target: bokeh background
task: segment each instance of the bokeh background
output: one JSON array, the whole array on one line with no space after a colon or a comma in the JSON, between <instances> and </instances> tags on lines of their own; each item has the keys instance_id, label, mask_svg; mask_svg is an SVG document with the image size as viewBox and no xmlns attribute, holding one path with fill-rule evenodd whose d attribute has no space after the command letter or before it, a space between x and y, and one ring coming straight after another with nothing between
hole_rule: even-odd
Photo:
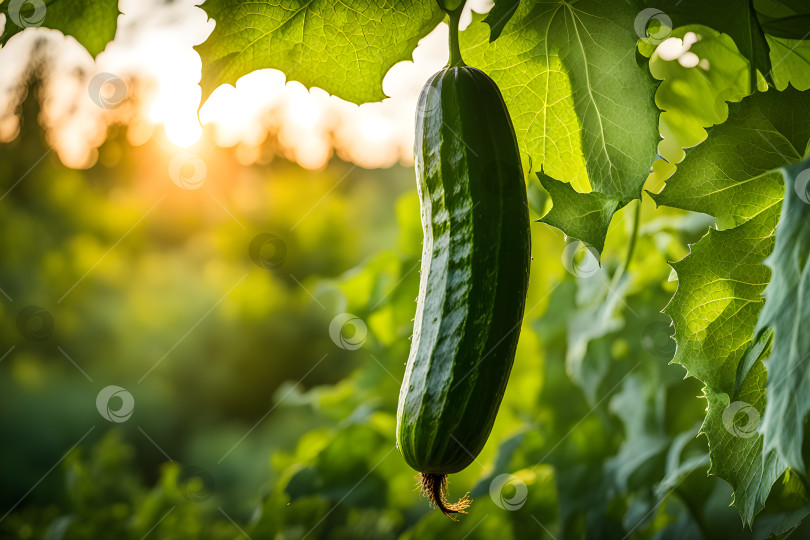
<instances>
[{"instance_id":1,"label":"bokeh background","mask_svg":"<svg viewBox=\"0 0 810 540\"><path fill-rule=\"evenodd\" d=\"M75 42L47 29L25 31L0 51L0 355L0 536L7 538L89 539L98 538L580 538L587 532L603 537L668 538L670 534L721 537L731 529L745 535L726 484L708 475L706 439L696 436L705 407L698 383L669 362L675 350L668 319L659 313L675 289L667 262L680 259L712 223L704 216L657 208L644 196L639 237L629 268L624 267L637 202L614 218L601 264L547 225L532 224L532 280L515 368L492 436L474 465L451 478L451 495L473 494L472 512L455 523L429 508L416 489L415 477L395 449L395 414L417 295L422 236L412 163L414 100L424 80L447 61L445 24L423 40L411 61L394 66L385 81L386 101L357 107L265 69L217 91L198 113L200 60L191 47L205 38L213 26L191 2L122 1L118 37L95 62ZM680 28L638 53L658 78L669 81L657 93L663 139L647 188L655 192L683 157L682 147L697 145L726 113L724 99L745 89L748 66L729 39L706 28ZM550 206L533 172L525 171L533 220Z\"/></svg>"}]
</instances>

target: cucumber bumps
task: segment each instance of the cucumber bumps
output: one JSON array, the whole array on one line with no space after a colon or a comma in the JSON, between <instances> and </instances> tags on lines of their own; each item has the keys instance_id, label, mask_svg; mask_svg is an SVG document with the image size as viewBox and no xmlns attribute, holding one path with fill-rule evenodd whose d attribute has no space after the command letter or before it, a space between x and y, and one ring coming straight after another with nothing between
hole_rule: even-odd
<instances>
[{"instance_id":1,"label":"cucumber bumps","mask_svg":"<svg viewBox=\"0 0 810 540\"><path fill-rule=\"evenodd\" d=\"M451 13L451 63L428 80L419 97L416 119L415 163L424 235L420 286L410 354L400 392L397 419L397 446L408 464L419 473L423 493L446 515L463 512L470 503L466 497L454 504L446 502L447 475L460 471L472 463L487 441L506 387L517 345L528 286L530 259L530 226L526 191L515 133L504 101L495 83L485 73L462 62L456 37L459 9Z\"/></svg>"}]
</instances>

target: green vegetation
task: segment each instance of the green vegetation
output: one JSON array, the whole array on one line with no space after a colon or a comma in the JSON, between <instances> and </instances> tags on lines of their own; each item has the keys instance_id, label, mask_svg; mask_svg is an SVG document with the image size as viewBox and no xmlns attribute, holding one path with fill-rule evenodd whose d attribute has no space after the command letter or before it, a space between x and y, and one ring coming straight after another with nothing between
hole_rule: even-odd
<instances>
[{"instance_id":1,"label":"green vegetation","mask_svg":"<svg viewBox=\"0 0 810 540\"><path fill-rule=\"evenodd\" d=\"M457 524L430 510L395 446L397 396L407 357L418 288L422 233L412 170L363 171L334 160L323 172L307 173L286 162L240 168L229 152L206 145L207 179L202 189L180 190L166 175L172 157L155 142L133 149L120 128L101 146L98 164L84 172L61 167L37 126L37 86L28 89L20 137L0 148L0 323L0 428L3 432L0 536L15 538L468 538L801 538L810 534L806 433L810 303L810 194L810 15L804 1L733 1L716 8L688 0L658 2L499 0L487 18L477 15L460 37L461 54L498 84L512 115L528 187L532 235L531 279L513 371L490 437L474 463L450 479L452 491L469 491L476 504ZM202 5L217 27L201 46L204 94L258 68L276 67L293 79L356 102L381 99L381 77L443 18L435 0L392 3L311 1L291 10L286 2L210 0ZM7 20L0 44L21 29L20 17L73 35L94 54L100 51L118 12L105 2L70 10L54 0L40 21L35 3L0 3ZM95 401L101 389L118 385L134 397L134 413L121 392L105 412ZM655 50L668 37L667 55Z\"/></svg>"}]
</instances>

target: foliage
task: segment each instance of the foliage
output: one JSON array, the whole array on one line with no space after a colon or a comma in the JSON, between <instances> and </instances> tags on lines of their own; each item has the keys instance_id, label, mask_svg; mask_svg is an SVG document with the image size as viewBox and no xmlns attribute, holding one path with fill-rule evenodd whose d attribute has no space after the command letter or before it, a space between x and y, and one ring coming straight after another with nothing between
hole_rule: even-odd
<instances>
[{"instance_id":1,"label":"foliage","mask_svg":"<svg viewBox=\"0 0 810 540\"><path fill-rule=\"evenodd\" d=\"M810 346L807 333L800 330L803 321L808 318L807 281L810 275L810 239L808 235L808 197L807 182L810 159L788 165L782 171L785 182L785 195L773 251L766 261L772 272L772 277L764 293L766 301L757 324L757 330L770 329L774 333L772 349L766 364L770 378L768 385L770 406L766 409L762 427L766 451L776 450L789 466L802 475L806 474L803 446L804 421L810 406L807 399L807 363Z\"/></svg>"},{"instance_id":2,"label":"foliage","mask_svg":"<svg viewBox=\"0 0 810 540\"><path fill-rule=\"evenodd\" d=\"M519 5L519 0L498 0L493 6L490 12L484 20L491 28L490 37L490 41L495 41L500 35L504 28L516 11Z\"/></svg>"},{"instance_id":3,"label":"foliage","mask_svg":"<svg viewBox=\"0 0 810 540\"><path fill-rule=\"evenodd\" d=\"M559 205L570 223L586 215L601 216L596 229L588 239L574 235L575 229L565 228L564 232L597 246L602 245L613 213L631 199L638 198L655 156L657 110L653 102L655 83L649 72L638 68L634 52L637 38L632 25L637 11L627 4L587 1L574 4L554 2L523 2L497 41L489 45L484 25L475 23L462 34L463 53L467 62L484 70L498 83L511 110L522 153L530 158L533 168L542 166L543 172L552 178L570 183L580 190L592 189L602 195L598 198L566 196ZM592 206L597 201L601 209L593 214ZM520 70L513 68L520 58Z\"/></svg>"},{"instance_id":4,"label":"foliage","mask_svg":"<svg viewBox=\"0 0 810 540\"><path fill-rule=\"evenodd\" d=\"M0 12L6 19L0 39L0 46L4 45L9 39L26 28L37 27L51 28L73 37L94 57L101 53L115 35L119 13L118 0L84 0L80 1L64 0L31 0L27 1L13 0L0 1Z\"/></svg>"},{"instance_id":5,"label":"foliage","mask_svg":"<svg viewBox=\"0 0 810 540\"><path fill-rule=\"evenodd\" d=\"M390 67L398 61L408 59L418 40L432 30L444 16L435 0L400 0L387 5L367 0L349 3L320 0L301 2L268 1L258 2L237 2L230 0L208 0L202 5L207 14L217 22L211 37L197 48L204 65L202 83L203 97L207 98L215 88L224 83L235 84L238 78L258 69L275 68L283 70L290 80L297 80L308 86L318 86L331 93L357 103L380 100L385 96L381 91L383 77Z\"/></svg>"},{"instance_id":6,"label":"foliage","mask_svg":"<svg viewBox=\"0 0 810 540\"><path fill-rule=\"evenodd\" d=\"M692 248L691 255L673 266L678 273L680 287L667 309L674 321L679 349L674 360L684 366L690 374L707 384L704 389L709 405L704 429L712 449L712 471L730 482L736 489L735 501L747 523L763 507L772 485L785 469L788 452L774 453L771 445L763 445L763 437L755 432L739 434L736 429L729 429L729 413L733 422L737 403L744 403L745 413L752 407L755 420L747 429L756 430L760 416L770 410L765 405L766 374L758 355L751 355L746 370L738 370L747 349L753 347L758 314L768 304L762 296L771 274L762 263L772 250L785 186L795 183L790 177L783 181L777 167L800 158L810 139L807 95L790 90L780 94L772 90L751 97L729 107L729 120L713 129L707 142L693 151L656 200L668 205L715 215L720 231L712 231ZM769 391L770 400L796 399L799 394L779 389L777 385ZM793 312L792 325L799 320L798 313ZM773 285L781 288L780 280L771 280ZM803 249L801 241L794 247ZM801 461L791 463L795 469ZM777 339L783 344L784 335Z\"/></svg>"},{"instance_id":7,"label":"foliage","mask_svg":"<svg viewBox=\"0 0 810 540\"><path fill-rule=\"evenodd\" d=\"M125 205L110 186L149 160L114 135L101 152L116 147L127 159L84 172L68 171L48 160L0 203L3 263L0 285L9 297L49 306L59 324L52 339L64 352L82 351L80 365L98 379L133 386L154 358L160 358L226 290L221 309L153 375L156 379L138 396L142 424L89 430L86 441L62 456L86 426L99 421L81 374L51 347L19 338L17 303L0 304L1 338L17 352L2 363L0 428L23 442L0 449L1 463L32 462L9 476L0 529L5 536L63 538L221 537L284 538L526 538L752 538L809 533L806 457L808 318L810 137L808 7L797 0L740 1L717 7L698 2L498 1L486 18L478 15L460 37L464 58L497 81L510 108L526 165L532 217L555 227L534 226L531 288L515 366L493 434L475 464L453 478L450 491L472 491L473 512L458 525L429 510L414 491L414 477L393 447L396 401L411 329L421 242L418 205L406 174L391 172L392 185L358 179L331 196L299 229L296 222L312 203L297 186L299 173L278 164L253 169L263 182L243 181L256 206L245 205L245 226L204 216L172 195L152 226L136 232L114 251L118 239L155 202L155 186L120 183L135 195ZM198 49L203 60L203 94L256 69L275 66L292 78L356 102L382 99L381 80L392 63L407 59L415 46L443 17L434 1L376 3L209 0L201 6L217 23L213 34ZM49 3L43 24L74 36L96 55L112 37L113 8L107 2ZM20 178L45 151L31 126L2 151L3 179ZM280 269L258 268L246 255L252 236L269 229L281 236L290 254ZM329 323L340 313L352 313L368 327L362 347L350 350L329 338ZM109 259L63 304L53 301L109 252ZM324 194L343 172L338 162L311 183ZM31 498L19 499L51 463L62 463ZM667 37L684 47L676 59L655 47ZM23 436L27 425L44 418L56 427ZM218 480L189 473L196 460ZM7 20L0 44L21 29ZM163 457L143 434L167 447ZM10 413L12 403L26 411L20 418ZM396 205L396 229L387 208Z\"/></svg>"}]
</instances>

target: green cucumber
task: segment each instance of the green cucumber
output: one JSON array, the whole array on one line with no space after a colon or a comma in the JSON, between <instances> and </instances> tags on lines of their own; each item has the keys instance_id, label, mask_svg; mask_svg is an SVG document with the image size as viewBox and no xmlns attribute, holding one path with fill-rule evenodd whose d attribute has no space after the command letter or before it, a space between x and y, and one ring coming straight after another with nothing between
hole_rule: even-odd
<instances>
[{"instance_id":1,"label":"green cucumber","mask_svg":"<svg viewBox=\"0 0 810 540\"><path fill-rule=\"evenodd\" d=\"M421 279L410 354L400 392L397 419L397 445L406 462L419 473L423 492L445 515L462 512L470 504L466 497L453 505L446 501L447 475L462 470L475 460L488 438L504 394L515 355L528 288L530 259L530 234L527 195L515 133L502 95L494 82L483 72L462 63L457 44L458 10L451 14L451 63L428 80L419 97L416 122L415 164L424 236Z\"/></svg>"}]
</instances>

